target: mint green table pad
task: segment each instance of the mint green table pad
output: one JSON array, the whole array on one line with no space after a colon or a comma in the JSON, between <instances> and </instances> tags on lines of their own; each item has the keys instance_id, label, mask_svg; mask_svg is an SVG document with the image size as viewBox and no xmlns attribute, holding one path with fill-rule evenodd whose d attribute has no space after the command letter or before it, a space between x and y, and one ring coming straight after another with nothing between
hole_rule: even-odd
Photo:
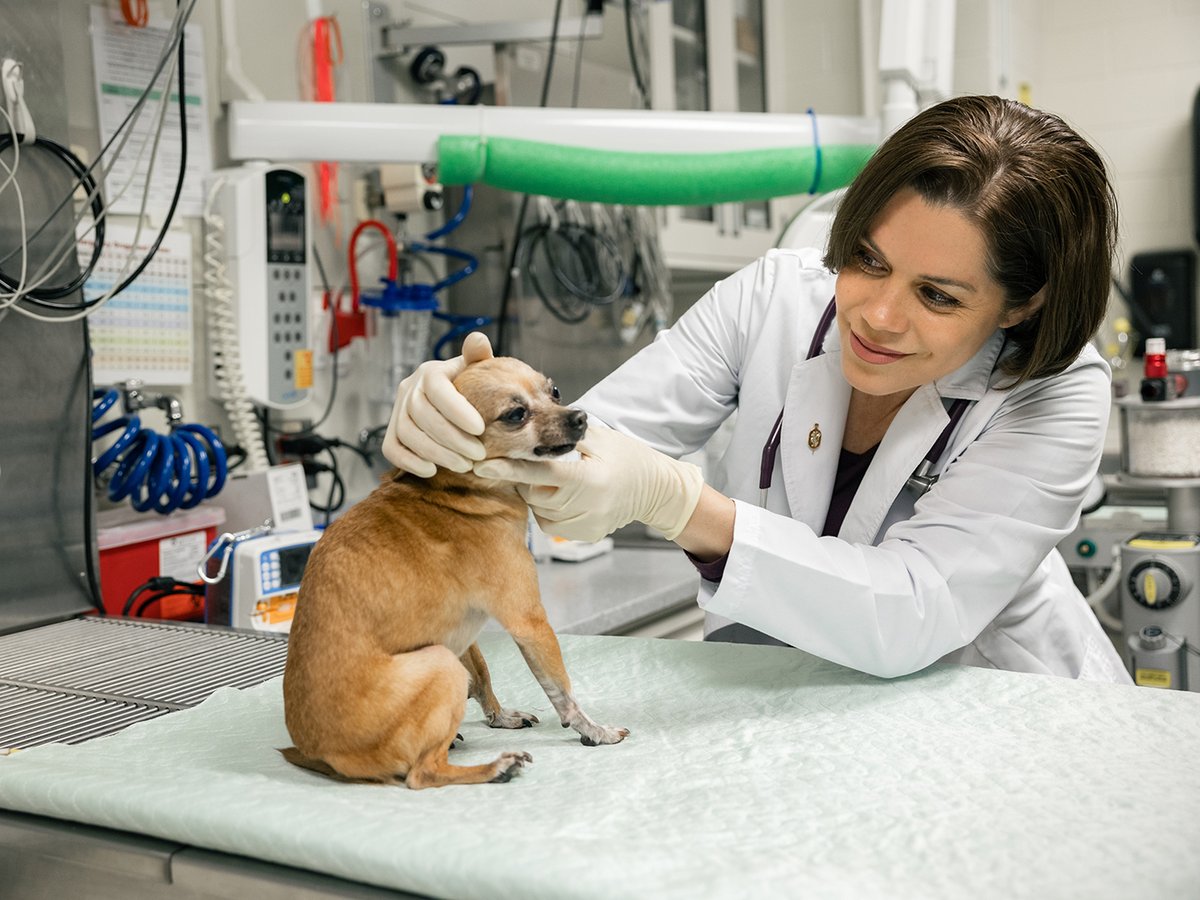
<instances>
[{"instance_id":1,"label":"mint green table pad","mask_svg":"<svg viewBox=\"0 0 1200 900\"><path fill-rule=\"evenodd\" d=\"M596 720L632 729L621 745L587 748L559 723L508 636L485 633L481 640L502 703L540 715L541 725L522 731L489 730L472 701L452 761L483 762L502 750L528 750L535 761L510 783L425 790L337 783L287 765L274 748L287 746L279 679L245 691L224 689L199 705L78 746L48 745L0 759L0 807L115 828L438 897L484 898L669 897L936 898L1200 898L1200 696L944 665L891 682L856 673L790 649L563 635L564 655L581 705Z\"/></svg>"}]
</instances>

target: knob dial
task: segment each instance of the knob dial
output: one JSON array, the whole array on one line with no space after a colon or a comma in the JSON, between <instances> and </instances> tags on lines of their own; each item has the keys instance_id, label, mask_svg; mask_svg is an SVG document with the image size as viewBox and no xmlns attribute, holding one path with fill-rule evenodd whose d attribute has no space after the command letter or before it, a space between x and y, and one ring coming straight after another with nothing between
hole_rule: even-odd
<instances>
[{"instance_id":1,"label":"knob dial","mask_svg":"<svg viewBox=\"0 0 1200 900\"><path fill-rule=\"evenodd\" d=\"M1186 589L1182 579L1177 571L1166 562L1159 559L1145 559L1133 566L1129 573L1126 586L1133 600L1146 608L1159 610L1173 606L1183 599Z\"/></svg>"}]
</instances>

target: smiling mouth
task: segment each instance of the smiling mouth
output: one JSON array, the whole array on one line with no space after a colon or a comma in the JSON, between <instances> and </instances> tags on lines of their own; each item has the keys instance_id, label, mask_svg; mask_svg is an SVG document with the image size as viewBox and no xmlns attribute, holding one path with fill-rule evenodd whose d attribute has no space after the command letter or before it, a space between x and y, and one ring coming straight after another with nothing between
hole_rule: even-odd
<instances>
[{"instance_id":1,"label":"smiling mouth","mask_svg":"<svg viewBox=\"0 0 1200 900\"><path fill-rule=\"evenodd\" d=\"M869 362L882 363L898 361L910 354L889 350L864 340L856 333L851 330L851 344L857 356Z\"/></svg>"},{"instance_id":2,"label":"smiling mouth","mask_svg":"<svg viewBox=\"0 0 1200 900\"><path fill-rule=\"evenodd\" d=\"M542 445L534 448L534 454L540 457L545 456L553 457L563 455L574 450L576 445L574 442L554 445Z\"/></svg>"}]
</instances>

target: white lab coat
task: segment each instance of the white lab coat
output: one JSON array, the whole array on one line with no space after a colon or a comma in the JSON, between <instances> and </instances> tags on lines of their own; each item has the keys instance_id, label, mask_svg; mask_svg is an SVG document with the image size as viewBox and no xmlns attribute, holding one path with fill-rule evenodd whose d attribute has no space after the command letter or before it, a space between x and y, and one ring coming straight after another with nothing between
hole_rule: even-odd
<instances>
[{"instance_id":1,"label":"white lab coat","mask_svg":"<svg viewBox=\"0 0 1200 900\"><path fill-rule=\"evenodd\" d=\"M837 538L820 537L831 497L851 388L843 377L836 321L830 329L822 356L804 359L821 313L834 292L834 281L815 250L775 250L715 286L670 329L581 398L578 405L605 422L675 457L700 448L736 408L732 437L711 483L737 502L733 544L720 585L702 581L699 603L707 612L706 632L732 621L834 662L887 678L914 672L938 660L1130 684L1119 657L1070 577L1056 544L1074 528L1085 491L1099 466L1110 403L1107 365L1089 345L1063 374L1000 391L1005 378L993 368L1004 342L999 332L962 368L917 390L897 413L858 489ZM945 405L958 396L973 399L934 470L941 479L917 502L904 484L949 421ZM761 451L781 408L785 409L781 445L765 510L757 505ZM806 438L815 424L824 435L818 450L810 450Z\"/></svg>"}]
</instances>

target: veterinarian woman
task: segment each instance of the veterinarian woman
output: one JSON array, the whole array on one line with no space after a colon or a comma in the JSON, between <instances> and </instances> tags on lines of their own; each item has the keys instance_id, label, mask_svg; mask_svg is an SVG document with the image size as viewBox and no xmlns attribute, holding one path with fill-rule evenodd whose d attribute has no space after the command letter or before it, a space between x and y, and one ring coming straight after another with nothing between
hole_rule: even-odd
<instances>
[{"instance_id":1,"label":"veterinarian woman","mask_svg":"<svg viewBox=\"0 0 1200 900\"><path fill-rule=\"evenodd\" d=\"M593 541L636 519L656 527L687 552L700 570L707 639L787 644L880 677L904 675L940 661L1129 684L1129 677L1054 547L1072 528L1101 456L1110 402L1109 371L1088 342L1105 313L1116 224L1115 200L1101 160L1092 147L1057 117L996 97L963 97L944 102L914 117L880 147L840 202L827 251L774 251L716 285L671 328L579 400L592 422L578 461L480 463L478 473L515 482L548 532ZM482 456L482 421L449 384L465 360L426 363L401 385L383 452L400 468L431 475L434 464L464 471ZM701 446L736 411L732 440L710 485L678 457ZM491 355L485 339L474 335L463 350L466 361Z\"/></svg>"}]
</instances>

